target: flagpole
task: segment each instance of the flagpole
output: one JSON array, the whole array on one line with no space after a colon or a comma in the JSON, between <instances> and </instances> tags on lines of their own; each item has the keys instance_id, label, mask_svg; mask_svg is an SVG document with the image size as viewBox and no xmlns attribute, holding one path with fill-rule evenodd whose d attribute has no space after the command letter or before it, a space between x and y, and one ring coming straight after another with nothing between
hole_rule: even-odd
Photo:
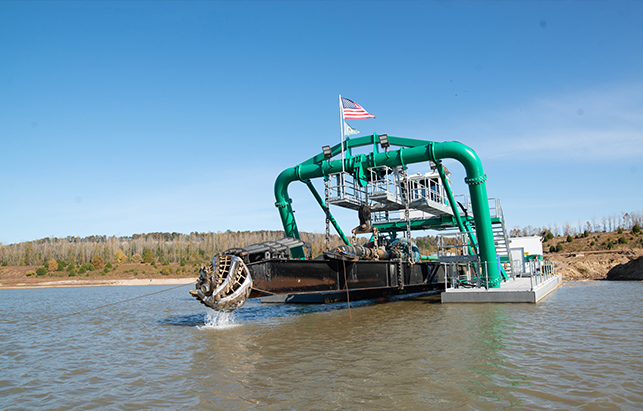
<instances>
[{"instance_id":1,"label":"flagpole","mask_svg":"<svg viewBox=\"0 0 643 411\"><path fill-rule=\"evenodd\" d=\"M341 93L339 96L340 118L340 128L341 142L342 164L342 171L344 174L345 170L345 166L344 163L345 158L344 149L344 121L343 106L341 98ZM343 175L342 178L343 180Z\"/></svg>"}]
</instances>

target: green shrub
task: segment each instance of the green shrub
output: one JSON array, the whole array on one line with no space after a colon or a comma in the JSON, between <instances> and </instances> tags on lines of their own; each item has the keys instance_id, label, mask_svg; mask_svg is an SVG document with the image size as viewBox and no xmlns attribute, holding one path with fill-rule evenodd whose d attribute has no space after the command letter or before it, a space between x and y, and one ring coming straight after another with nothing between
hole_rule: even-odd
<instances>
[{"instance_id":1,"label":"green shrub","mask_svg":"<svg viewBox=\"0 0 643 411\"><path fill-rule=\"evenodd\" d=\"M170 262L169 263L169 259L166 259L163 263L164 266L169 266Z\"/></svg>"},{"instance_id":2,"label":"green shrub","mask_svg":"<svg viewBox=\"0 0 643 411\"><path fill-rule=\"evenodd\" d=\"M106 267L102 272L104 273L102 274L105 274L109 272L110 271L109 268Z\"/></svg>"},{"instance_id":3,"label":"green shrub","mask_svg":"<svg viewBox=\"0 0 643 411\"><path fill-rule=\"evenodd\" d=\"M83 274L86 273L87 270L84 265L83 266L82 265L78 271L79 274Z\"/></svg>"},{"instance_id":4,"label":"green shrub","mask_svg":"<svg viewBox=\"0 0 643 411\"><path fill-rule=\"evenodd\" d=\"M607 244L607 248L608 250L612 250L614 248L614 244L610 239Z\"/></svg>"},{"instance_id":5,"label":"green shrub","mask_svg":"<svg viewBox=\"0 0 643 411\"><path fill-rule=\"evenodd\" d=\"M617 234L622 234L623 232L623 227L622 229L619 225L617 232L619 233Z\"/></svg>"},{"instance_id":6,"label":"green shrub","mask_svg":"<svg viewBox=\"0 0 643 411\"><path fill-rule=\"evenodd\" d=\"M180 266L183 267L186 265L186 261L185 257L182 257L180 262Z\"/></svg>"},{"instance_id":7,"label":"green shrub","mask_svg":"<svg viewBox=\"0 0 643 411\"><path fill-rule=\"evenodd\" d=\"M594 240L593 242L592 240L590 243L590 246L594 246L595 244Z\"/></svg>"},{"instance_id":8,"label":"green shrub","mask_svg":"<svg viewBox=\"0 0 643 411\"><path fill-rule=\"evenodd\" d=\"M589 237L590 234L589 234L588 230L585 230L582 235L583 238L585 238Z\"/></svg>"},{"instance_id":9,"label":"green shrub","mask_svg":"<svg viewBox=\"0 0 643 411\"><path fill-rule=\"evenodd\" d=\"M36 273L38 276L42 276L46 274L47 273L47 269L43 267L39 267L41 268L36 269Z\"/></svg>"},{"instance_id":10,"label":"green shrub","mask_svg":"<svg viewBox=\"0 0 643 411\"><path fill-rule=\"evenodd\" d=\"M93 265L89 263L84 263L81 268L84 268L86 273L87 270L88 271L94 271L95 269L95 267Z\"/></svg>"},{"instance_id":11,"label":"green shrub","mask_svg":"<svg viewBox=\"0 0 643 411\"><path fill-rule=\"evenodd\" d=\"M556 247L553 245L552 244L549 248L549 252L552 253L556 252Z\"/></svg>"},{"instance_id":12,"label":"green shrub","mask_svg":"<svg viewBox=\"0 0 643 411\"><path fill-rule=\"evenodd\" d=\"M36 274L36 272L32 270L33 271L28 271L26 274L27 277L32 276Z\"/></svg>"},{"instance_id":13,"label":"green shrub","mask_svg":"<svg viewBox=\"0 0 643 411\"><path fill-rule=\"evenodd\" d=\"M619 238L618 241L619 244L627 244L628 242L628 240L623 236Z\"/></svg>"},{"instance_id":14,"label":"green shrub","mask_svg":"<svg viewBox=\"0 0 643 411\"><path fill-rule=\"evenodd\" d=\"M1 265L1 266L6 267L4 266L8 266L8 262L7 261L3 261Z\"/></svg>"},{"instance_id":15,"label":"green shrub","mask_svg":"<svg viewBox=\"0 0 643 411\"><path fill-rule=\"evenodd\" d=\"M556 252L561 252L563 251L563 247L562 243L559 243L556 247Z\"/></svg>"},{"instance_id":16,"label":"green shrub","mask_svg":"<svg viewBox=\"0 0 643 411\"><path fill-rule=\"evenodd\" d=\"M76 269L76 267L74 263L69 263L71 264L67 265L66 269L68 272L75 271Z\"/></svg>"},{"instance_id":17,"label":"green shrub","mask_svg":"<svg viewBox=\"0 0 643 411\"><path fill-rule=\"evenodd\" d=\"M67 265L68 264L64 261L59 259L57 259L58 271L63 271Z\"/></svg>"},{"instance_id":18,"label":"green shrub","mask_svg":"<svg viewBox=\"0 0 643 411\"><path fill-rule=\"evenodd\" d=\"M568 235L566 240L569 244L570 243L573 241L573 237L570 235Z\"/></svg>"},{"instance_id":19,"label":"green shrub","mask_svg":"<svg viewBox=\"0 0 643 411\"><path fill-rule=\"evenodd\" d=\"M546 241L548 241L554 238L554 236L551 232L547 232L546 237L545 236Z\"/></svg>"},{"instance_id":20,"label":"green shrub","mask_svg":"<svg viewBox=\"0 0 643 411\"><path fill-rule=\"evenodd\" d=\"M72 270L68 272L68 276L72 277L76 276L76 271L74 270Z\"/></svg>"},{"instance_id":21,"label":"green shrub","mask_svg":"<svg viewBox=\"0 0 643 411\"><path fill-rule=\"evenodd\" d=\"M635 234L639 234L641 231L640 225L636 224L632 227L632 233Z\"/></svg>"},{"instance_id":22,"label":"green shrub","mask_svg":"<svg viewBox=\"0 0 643 411\"><path fill-rule=\"evenodd\" d=\"M144 263L146 263L150 264L154 262L154 257L153 253L150 249L146 249L143 251L142 258Z\"/></svg>"},{"instance_id":23,"label":"green shrub","mask_svg":"<svg viewBox=\"0 0 643 411\"><path fill-rule=\"evenodd\" d=\"M105 266L106 268L111 269L113 268L113 264L112 266L111 262L108 262Z\"/></svg>"}]
</instances>

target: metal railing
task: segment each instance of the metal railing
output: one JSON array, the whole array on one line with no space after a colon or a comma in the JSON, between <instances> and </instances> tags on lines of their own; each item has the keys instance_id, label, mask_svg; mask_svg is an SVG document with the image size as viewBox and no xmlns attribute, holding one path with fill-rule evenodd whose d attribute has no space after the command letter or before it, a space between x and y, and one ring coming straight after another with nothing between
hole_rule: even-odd
<instances>
[{"instance_id":1,"label":"metal railing","mask_svg":"<svg viewBox=\"0 0 643 411\"><path fill-rule=\"evenodd\" d=\"M557 275L555 262L545 261L532 261L525 263L530 265L532 269L530 277L531 288L532 290L540 285L541 285Z\"/></svg>"},{"instance_id":2,"label":"metal railing","mask_svg":"<svg viewBox=\"0 0 643 411\"><path fill-rule=\"evenodd\" d=\"M329 203L334 204L336 203L347 202L358 204L365 204L367 200L367 192L366 188L360 186L359 184L351 174L343 172L341 173L329 174Z\"/></svg>"},{"instance_id":3,"label":"metal railing","mask_svg":"<svg viewBox=\"0 0 643 411\"><path fill-rule=\"evenodd\" d=\"M445 256L466 256L470 255L470 232L460 233L462 232L452 232L450 233L446 233L436 236L437 253L438 257Z\"/></svg>"},{"instance_id":4,"label":"metal railing","mask_svg":"<svg viewBox=\"0 0 643 411\"><path fill-rule=\"evenodd\" d=\"M369 182L367 187L369 196L377 195L384 193L392 195L394 199L401 203L401 195L399 183L400 181L399 175L394 168L383 166L381 167L377 167L369 168Z\"/></svg>"},{"instance_id":5,"label":"metal railing","mask_svg":"<svg viewBox=\"0 0 643 411\"><path fill-rule=\"evenodd\" d=\"M475 288L488 290L489 268L489 263L477 261L467 261L464 257L458 260L448 261L442 261L445 272L444 280L445 284L445 289L450 288L456 289L461 288ZM533 261L528 263L534 267L533 274L528 276L530 279L530 291L532 291L553 278L557 276L555 263L548 261ZM505 281L517 281L515 277Z\"/></svg>"},{"instance_id":6,"label":"metal railing","mask_svg":"<svg viewBox=\"0 0 643 411\"><path fill-rule=\"evenodd\" d=\"M462 259L458 261L443 262L445 273L445 289L450 288L456 289L461 288L480 288L488 289L489 279L488 263L479 261L477 258L472 261L466 261Z\"/></svg>"},{"instance_id":7,"label":"metal railing","mask_svg":"<svg viewBox=\"0 0 643 411\"><path fill-rule=\"evenodd\" d=\"M501 203L499 198L488 198L488 202L490 213L490 218L502 218L503 215ZM469 215L472 216L472 205L470 197L468 194L459 194L454 196L456 203L460 203L467 210ZM464 215L463 211L460 208L460 214Z\"/></svg>"},{"instance_id":8,"label":"metal railing","mask_svg":"<svg viewBox=\"0 0 643 411\"><path fill-rule=\"evenodd\" d=\"M425 198L430 201L448 206L448 202L444 188L440 180L438 173L434 174L424 175L415 175L409 176L409 184L410 200L411 202Z\"/></svg>"}]
</instances>

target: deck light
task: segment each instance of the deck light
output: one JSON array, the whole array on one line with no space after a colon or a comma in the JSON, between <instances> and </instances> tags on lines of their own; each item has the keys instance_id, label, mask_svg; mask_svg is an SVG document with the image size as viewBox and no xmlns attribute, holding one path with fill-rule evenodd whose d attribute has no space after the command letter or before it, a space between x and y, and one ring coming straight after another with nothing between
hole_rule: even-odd
<instances>
[{"instance_id":1,"label":"deck light","mask_svg":"<svg viewBox=\"0 0 643 411\"><path fill-rule=\"evenodd\" d=\"M329 161L332 156L332 152L330 146L326 145L327 146L323 146L322 149L324 156L325 159Z\"/></svg>"},{"instance_id":2,"label":"deck light","mask_svg":"<svg viewBox=\"0 0 643 411\"><path fill-rule=\"evenodd\" d=\"M380 143L381 147L385 149L386 149L391 146L390 145L387 134L381 134L383 135L379 135Z\"/></svg>"}]
</instances>

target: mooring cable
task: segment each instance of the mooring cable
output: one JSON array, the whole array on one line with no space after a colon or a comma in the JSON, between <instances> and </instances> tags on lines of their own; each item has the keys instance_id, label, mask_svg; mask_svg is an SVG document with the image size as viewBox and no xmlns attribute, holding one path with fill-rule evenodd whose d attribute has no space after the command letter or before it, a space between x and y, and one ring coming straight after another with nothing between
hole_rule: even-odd
<instances>
[{"instance_id":1,"label":"mooring cable","mask_svg":"<svg viewBox=\"0 0 643 411\"><path fill-rule=\"evenodd\" d=\"M349 314L349 319L352 319L351 309L350 305L349 294L348 284L347 280L345 259L344 259L342 255L343 267L344 275L346 292L347 298L347 302Z\"/></svg>"},{"instance_id":2,"label":"mooring cable","mask_svg":"<svg viewBox=\"0 0 643 411\"><path fill-rule=\"evenodd\" d=\"M186 283L188 284L183 284L173 287L134 297L120 301L114 302L96 307L91 308L65 315L56 317L52 319L61 319L77 315L111 306L120 304L138 299L157 294L169 291L189 285L193 285L193 283ZM33 324L38 324L37 322Z\"/></svg>"}]
</instances>

